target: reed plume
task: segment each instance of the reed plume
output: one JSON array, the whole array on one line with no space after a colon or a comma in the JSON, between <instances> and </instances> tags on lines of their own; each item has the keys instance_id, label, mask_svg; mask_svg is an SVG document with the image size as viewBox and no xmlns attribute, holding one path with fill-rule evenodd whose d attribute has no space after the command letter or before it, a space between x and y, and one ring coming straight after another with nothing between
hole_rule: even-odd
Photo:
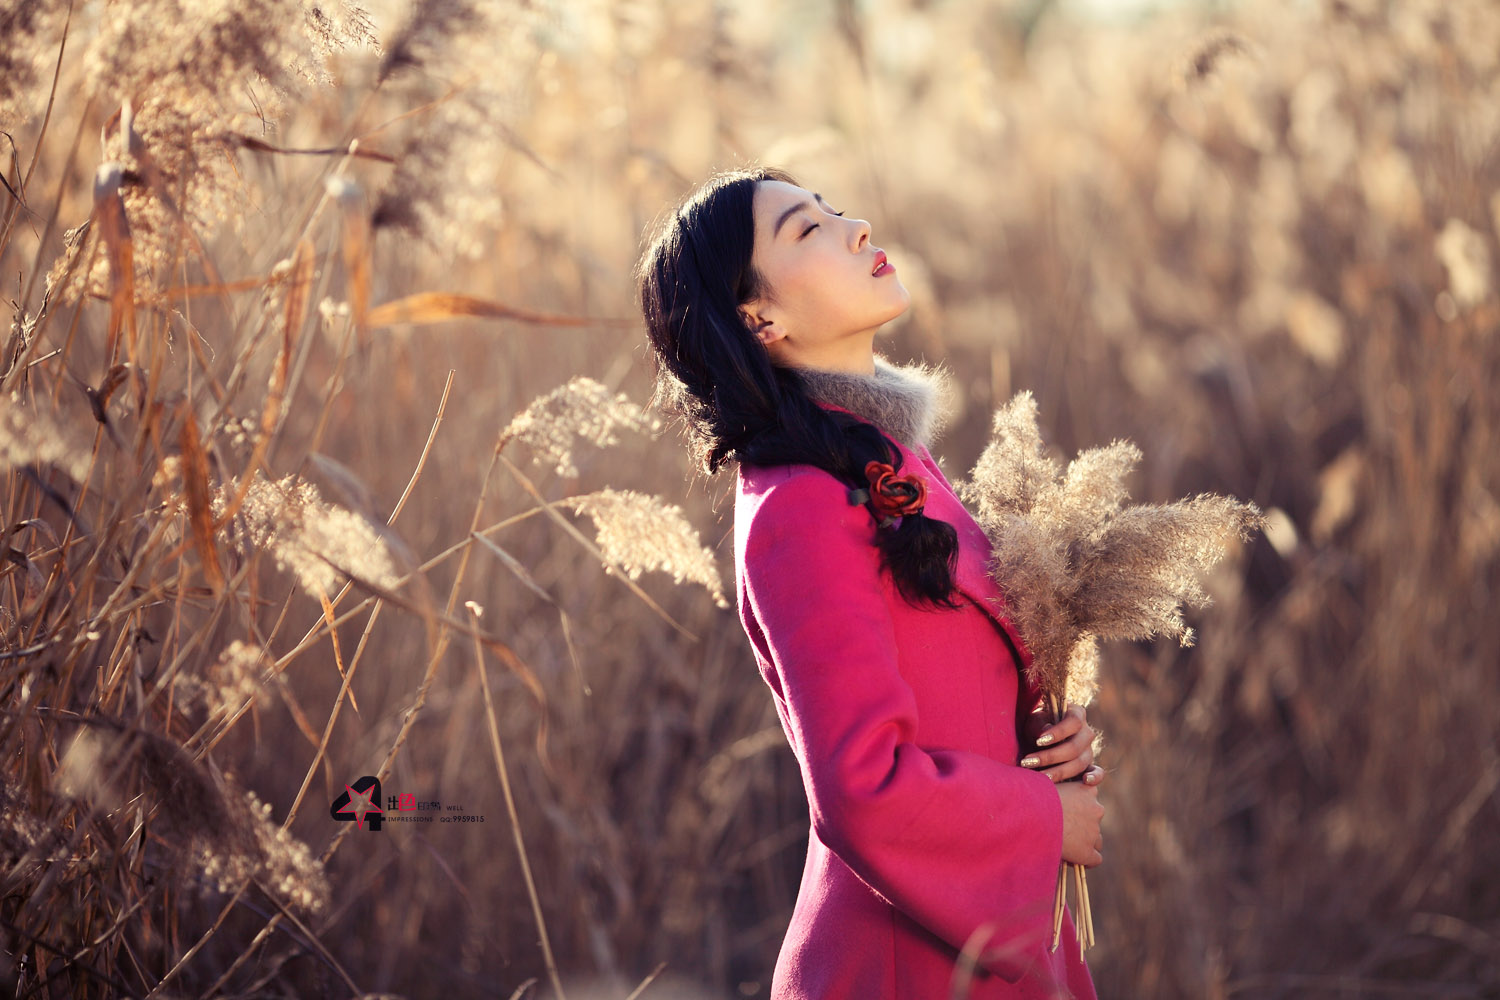
<instances>
[{"instance_id":1,"label":"reed plume","mask_svg":"<svg viewBox=\"0 0 1500 1000\"><path fill-rule=\"evenodd\" d=\"M1165 635L1191 646L1194 634L1181 615L1182 606L1202 607L1211 601L1199 578L1224 556L1234 537L1246 542L1264 521L1256 505L1206 493L1169 504L1127 505L1125 480L1143 456L1134 445L1124 440L1081 452L1063 471L1042 445L1034 396L1023 390L995 414L991 440L960 490L993 543L991 571L1003 590L1011 616L1032 654L1031 676L1044 692L1066 698L1065 703L1088 705L1096 689L1097 640L1136 640Z\"/></svg>"},{"instance_id":2,"label":"reed plume","mask_svg":"<svg viewBox=\"0 0 1500 1000\"><path fill-rule=\"evenodd\" d=\"M214 661L198 676L182 671L173 678L173 687L186 704L206 712L210 720L222 719L236 712L259 695L265 685L271 661L264 650L252 644L238 639L232 641Z\"/></svg>"},{"instance_id":3,"label":"reed plume","mask_svg":"<svg viewBox=\"0 0 1500 1000\"><path fill-rule=\"evenodd\" d=\"M244 558L264 551L280 570L290 573L309 596L331 595L349 577L389 589L399 586L411 560L405 544L394 532L365 512L325 501L316 485L293 474L273 481L257 470L241 504L224 526L223 539L231 550ZM166 497L160 509L164 514L193 517L193 463L180 454L164 457L152 478L152 486ZM229 509L236 487L204 482L203 514L219 522ZM248 440L252 433L249 419L228 420L222 434L231 442ZM246 649L233 658L240 662L253 653Z\"/></svg>"},{"instance_id":4,"label":"reed plume","mask_svg":"<svg viewBox=\"0 0 1500 1000\"><path fill-rule=\"evenodd\" d=\"M17 3L7 4L8 9L0 13L0 130L9 130L30 118L39 94L34 90L43 72L56 56L51 42L60 29L69 6L64 0L21 0Z\"/></svg>"},{"instance_id":5,"label":"reed plume","mask_svg":"<svg viewBox=\"0 0 1500 1000\"><path fill-rule=\"evenodd\" d=\"M88 456L89 449L78 441L76 435L48 412L15 400L0 397L0 471L32 465L49 465L63 471L76 482L83 483L87 478L89 465Z\"/></svg>"},{"instance_id":6,"label":"reed plume","mask_svg":"<svg viewBox=\"0 0 1500 1000\"><path fill-rule=\"evenodd\" d=\"M1120 440L1081 452L1065 469L1045 451L1033 395L1023 390L994 415L991 440L960 490L992 543L991 572L1006 597L1007 611L1031 653L1027 674L1047 698L1055 721L1068 704L1088 705L1098 688L1099 640L1150 638L1162 633L1190 646L1194 637L1180 610L1210 603L1198 578L1222 558L1235 537L1246 542L1264 521L1256 505L1206 493L1170 504L1128 505L1125 481L1143 455L1132 443ZM1078 878L1080 943L1086 946L1094 940L1081 866L1071 866ZM1065 880L1060 880L1055 929L1059 927Z\"/></svg>"},{"instance_id":7,"label":"reed plume","mask_svg":"<svg viewBox=\"0 0 1500 1000\"><path fill-rule=\"evenodd\" d=\"M563 503L594 520L598 545L608 561L621 566L632 580L646 570L658 570L670 574L676 583L693 582L705 587L720 608L728 607L712 551L701 544L697 532L684 517L680 507L666 503L662 498L630 490L607 489L568 499Z\"/></svg>"},{"instance_id":8,"label":"reed plume","mask_svg":"<svg viewBox=\"0 0 1500 1000\"><path fill-rule=\"evenodd\" d=\"M513 419L501 433L497 450L513 439L529 446L535 462L551 465L559 476L575 477L579 474L573 451L575 442L581 441L603 449L618 443L617 430L622 429L651 434L659 430L660 422L622 394L613 393L600 383L588 377L576 377L565 384L538 397Z\"/></svg>"},{"instance_id":9,"label":"reed plume","mask_svg":"<svg viewBox=\"0 0 1500 1000\"><path fill-rule=\"evenodd\" d=\"M332 83L328 60L340 51L363 45L378 47L368 13L354 2L320 3L309 0L247 0L223 4L200 4L176 0L105 4L83 58L84 91L109 106L129 109L111 118L102 132L104 160L121 163L127 182L121 191L134 245L134 279L139 287L154 287L167 280L177 253L227 222L242 231L245 220L256 215L253 193L233 159L242 135L257 137L277 128L279 118L313 87ZM78 281L89 294L103 293L110 265L102 254Z\"/></svg>"},{"instance_id":10,"label":"reed plume","mask_svg":"<svg viewBox=\"0 0 1500 1000\"><path fill-rule=\"evenodd\" d=\"M427 101L426 111L399 141L395 169L377 195L371 223L377 229L393 227L415 236L437 251L475 260L493 248L489 238L508 214L506 200L497 195L517 151L552 175L557 172L527 145L507 121L507 111L521 106L534 77L494 72L497 65L533 65L541 53L540 39L555 29L547 12L539 7L467 0L418 0L390 38L376 76L381 83Z\"/></svg>"},{"instance_id":11,"label":"reed plume","mask_svg":"<svg viewBox=\"0 0 1500 1000\"><path fill-rule=\"evenodd\" d=\"M282 905L313 915L325 910L329 900L328 882L322 866L305 844L270 819L272 807L209 765L202 764L170 738L125 726L107 717L94 717L73 736L59 763L52 785L59 798L85 803L97 813L124 823L145 820L152 848L148 855L154 868L201 892L232 892L251 881ZM34 845L43 842L34 826L19 824L9 828Z\"/></svg>"}]
</instances>

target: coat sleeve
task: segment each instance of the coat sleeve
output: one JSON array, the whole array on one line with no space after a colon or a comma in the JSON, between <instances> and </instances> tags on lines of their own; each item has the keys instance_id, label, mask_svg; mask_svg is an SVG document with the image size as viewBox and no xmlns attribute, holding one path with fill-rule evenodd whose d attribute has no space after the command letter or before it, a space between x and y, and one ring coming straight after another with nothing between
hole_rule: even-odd
<instances>
[{"instance_id":1,"label":"coat sleeve","mask_svg":"<svg viewBox=\"0 0 1500 1000\"><path fill-rule=\"evenodd\" d=\"M848 505L841 483L819 470L791 474L765 491L745 530L740 557L742 611L765 660L806 788L813 833L878 894L957 950L979 930L986 929L985 967L1013 981L1050 941L1052 904L1061 857L1062 811L1059 795L1048 777L974 752L920 746L915 696L899 671L888 581L884 581L866 509Z\"/></svg>"}]
</instances>

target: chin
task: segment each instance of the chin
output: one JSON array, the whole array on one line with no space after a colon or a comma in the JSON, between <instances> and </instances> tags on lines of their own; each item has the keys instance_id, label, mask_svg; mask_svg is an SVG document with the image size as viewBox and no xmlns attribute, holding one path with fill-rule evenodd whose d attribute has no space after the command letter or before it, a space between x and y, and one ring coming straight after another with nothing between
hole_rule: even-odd
<instances>
[{"instance_id":1,"label":"chin","mask_svg":"<svg viewBox=\"0 0 1500 1000\"><path fill-rule=\"evenodd\" d=\"M907 313L910 306L910 298L908 294L900 305L891 311L884 321L887 324Z\"/></svg>"}]
</instances>

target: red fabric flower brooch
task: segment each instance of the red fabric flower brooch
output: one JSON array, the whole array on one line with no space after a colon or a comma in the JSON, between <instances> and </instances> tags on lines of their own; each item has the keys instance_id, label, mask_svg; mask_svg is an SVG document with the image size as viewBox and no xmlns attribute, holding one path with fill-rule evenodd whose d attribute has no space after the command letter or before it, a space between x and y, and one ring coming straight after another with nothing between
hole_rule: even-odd
<instances>
[{"instance_id":1,"label":"red fabric flower brooch","mask_svg":"<svg viewBox=\"0 0 1500 1000\"><path fill-rule=\"evenodd\" d=\"M925 504L926 491L924 482L915 472L899 477L890 464L872 461L866 464L864 472L869 482L869 488L850 490L848 497L851 504L867 504L877 517L880 527L893 527L897 518L922 514Z\"/></svg>"}]
</instances>

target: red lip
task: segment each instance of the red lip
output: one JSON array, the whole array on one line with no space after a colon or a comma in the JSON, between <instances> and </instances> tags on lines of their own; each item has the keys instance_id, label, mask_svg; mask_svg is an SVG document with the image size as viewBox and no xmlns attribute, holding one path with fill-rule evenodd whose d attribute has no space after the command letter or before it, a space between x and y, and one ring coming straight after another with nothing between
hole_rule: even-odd
<instances>
[{"instance_id":1,"label":"red lip","mask_svg":"<svg viewBox=\"0 0 1500 1000\"><path fill-rule=\"evenodd\" d=\"M887 266L887 254L883 251L877 251L875 255L875 263L871 271L872 276L876 275L883 266Z\"/></svg>"}]
</instances>

